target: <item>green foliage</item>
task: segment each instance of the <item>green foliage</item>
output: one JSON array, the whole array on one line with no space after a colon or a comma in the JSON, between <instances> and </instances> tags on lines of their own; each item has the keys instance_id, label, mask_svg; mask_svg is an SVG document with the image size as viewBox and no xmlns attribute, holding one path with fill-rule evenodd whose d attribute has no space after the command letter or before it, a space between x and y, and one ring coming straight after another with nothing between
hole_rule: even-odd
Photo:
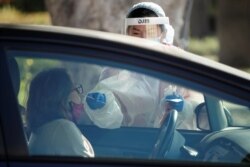
<instances>
[{"instance_id":1,"label":"green foliage","mask_svg":"<svg viewBox=\"0 0 250 167\"><path fill-rule=\"evenodd\" d=\"M47 25L51 24L50 17L48 13L49 12L43 12L27 13L21 12L12 6L5 6L2 8L0 8L0 23L6 23L23 24L43 24Z\"/></svg>"},{"instance_id":2,"label":"green foliage","mask_svg":"<svg viewBox=\"0 0 250 167\"><path fill-rule=\"evenodd\" d=\"M19 102L22 106L26 106L26 102L28 97L28 89L31 81L34 76L41 71L47 69L61 66L61 62L55 60L43 59L34 59L20 58L16 58L20 70L21 78L21 82L20 89L18 97Z\"/></svg>"}]
</instances>

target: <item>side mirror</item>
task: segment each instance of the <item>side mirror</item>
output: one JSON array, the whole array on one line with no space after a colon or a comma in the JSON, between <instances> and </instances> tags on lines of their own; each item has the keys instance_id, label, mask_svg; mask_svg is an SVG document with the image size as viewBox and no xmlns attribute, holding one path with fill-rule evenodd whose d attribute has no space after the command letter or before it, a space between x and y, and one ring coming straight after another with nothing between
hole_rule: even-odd
<instances>
[{"instance_id":1,"label":"side mirror","mask_svg":"<svg viewBox=\"0 0 250 167\"><path fill-rule=\"evenodd\" d=\"M196 119L197 127L201 130L210 130L210 125L208 115L207 109L205 103L202 103L198 105L195 109Z\"/></svg>"},{"instance_id":2,"label":"side mirror","mask_svg":"<svg viewBox=\"0 0 250 167\"><path fill-rule=\"evenodd\" d=\"M207 109L205 103L202 103L198 105L195 109L196 118L197 126L200 130L210 130L210 125L208 115ZM228 126L233 125L233 120L230 112L225 106L223 107L225 115L227 120Z\"/></svg>"}]
</instances>

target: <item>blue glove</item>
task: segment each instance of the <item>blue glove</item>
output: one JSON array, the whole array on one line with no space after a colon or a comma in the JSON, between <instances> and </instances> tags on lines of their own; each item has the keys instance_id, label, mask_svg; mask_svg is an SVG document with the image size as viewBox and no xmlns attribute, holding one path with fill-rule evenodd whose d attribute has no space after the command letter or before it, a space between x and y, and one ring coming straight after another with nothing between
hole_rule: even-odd
<instances>
[{"instance_id":1,"label":"blue glove","mask_svg":"<svg viewBox=\"0 0 250 167\"><path fill-rule=\"evenodd\" d=\"M106 102L106 98L105 94L97 92L92 92L94 93L88 93L87 96L86 101L89 107L93 110L99 109L105 106Z\"/></svg>"},{"instance_id":2,"label":"blue glove","mask_svg":"<svg viewBox=\"0 0 250 167\"><path fill-rule=\"evenodd\" d=\"M183 109L184 104L184 100L182 96L181 95L177 95L176 93L171 94L173 95L169 95L165 96L164 101L169 103L172 109L174 109L178 111L179 112L181 112Z\"/></svg>"}]
</instances>

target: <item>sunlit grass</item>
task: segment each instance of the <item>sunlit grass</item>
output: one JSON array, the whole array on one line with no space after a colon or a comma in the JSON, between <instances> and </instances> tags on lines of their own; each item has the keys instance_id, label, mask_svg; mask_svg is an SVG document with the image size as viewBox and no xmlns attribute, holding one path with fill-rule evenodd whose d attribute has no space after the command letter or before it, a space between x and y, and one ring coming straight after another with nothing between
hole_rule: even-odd
<instances>
[{"instance_id":1,"label":"sunlit grass","mask_svg":"<svg viewBox=\"0 0 250 167\"><path fill-rule=\"evenodd\" d=\"M24 13L17 10L13 7L9 6L4 6L6 7L0 8L0 23L8 23L25 24L39 24L46 25L51 24L51 22L49 14L46 12L25 13Z\"/></svg>"}]
</instances>

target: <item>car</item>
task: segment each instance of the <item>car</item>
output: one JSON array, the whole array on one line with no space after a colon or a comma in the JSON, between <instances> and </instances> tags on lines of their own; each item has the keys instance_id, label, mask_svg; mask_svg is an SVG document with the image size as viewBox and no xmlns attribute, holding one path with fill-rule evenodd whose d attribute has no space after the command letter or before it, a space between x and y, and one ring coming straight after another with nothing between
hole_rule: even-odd
<instances>
[{"instance_id":1,"label":"car","mask_svg":"<svg viewBox=\"0 0 250 167\"><path fill-rule=\"evenodd\" d=\"M0 72L1 81L0 142L1 166L114 166L246 166L250 165L250 74L228 66L191 53L174 46L168 46L151 41L112 33L81 29L50 26L21 25L1 24L0 28L1 68ZM51 155L44 154L34 155L30 152L29 145L30 133L25 110L27 103L30 82L41 71L58 67L66 69L73 79L74 83L81 84L84 92L82 98L84 103L89 92L107 89L115 94L115 97L119 99L118 107L127 109L123 113L123 122L107 125L111 121L115 121L119 118L112 114L111 120L106 120L100 123L97 119L105 117L92 114L86 111L89 118L81 117L75 124L92 145L96 156L92 158L85 158L55 154ZM173 108L164 116L166 100L169 95L175 95L174 97L183 103L173 102L177 105L182 104L181 109ZM10 63L12 57L17 62L21 80L16 87L15 73ZM115 74L103 73L107 70L115 71ZM20 85L18 96L15 89ZM157 83L164 86L156 87ZM125 123L125 118L131 119Z\"/></svg>"}]
</instances>

